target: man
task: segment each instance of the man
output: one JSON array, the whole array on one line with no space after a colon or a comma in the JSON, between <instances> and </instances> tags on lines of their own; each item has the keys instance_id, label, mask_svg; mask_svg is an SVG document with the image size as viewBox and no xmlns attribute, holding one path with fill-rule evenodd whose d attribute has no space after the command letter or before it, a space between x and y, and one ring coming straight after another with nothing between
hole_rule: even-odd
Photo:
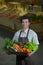
<instances>
[{"instance_id":1,"label":"man","mask_svg":"<svg viewBox=\"0 0 43 65\"><path fill-rule=\"evenodd\" d=\"M38 38L36 32L35 32L29 28L30 22L30 18L27 16L23 16L22 15L21 20L22 29L16 32L13 38L13 40L15 40L19 42L20 42L24 43L20 45L23 46L25 43L26 45L26 42L30 41L28 42L32 41L36 44L37 44L38 47L39 45L39 43ZM25 63L25 65L27 64L28 65L34 65L30 57L32 56L30 55L33 55L37 50L35 51L31 51L33 52L26 54L28 55L24 56L17 55L16 61L17 60L16 64L18 65L22 65L22 59Z\"/></svg>"}]
</instances>

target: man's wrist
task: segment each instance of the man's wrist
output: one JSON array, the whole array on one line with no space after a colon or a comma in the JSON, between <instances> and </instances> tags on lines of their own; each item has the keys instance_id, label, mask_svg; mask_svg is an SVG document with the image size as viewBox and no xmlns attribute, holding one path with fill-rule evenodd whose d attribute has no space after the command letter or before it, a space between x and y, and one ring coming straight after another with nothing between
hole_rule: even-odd
<instances>
[{"instance_id":1,"label":"man's wrist","mask_svg":"<svg viewBox=\"0 0 43 65\"><path fill-rule=\"evenodd\" d=\"M29 56L33 55L36 51L30 51L32 52L28 53Z\"/></svg>"}]
</instances>

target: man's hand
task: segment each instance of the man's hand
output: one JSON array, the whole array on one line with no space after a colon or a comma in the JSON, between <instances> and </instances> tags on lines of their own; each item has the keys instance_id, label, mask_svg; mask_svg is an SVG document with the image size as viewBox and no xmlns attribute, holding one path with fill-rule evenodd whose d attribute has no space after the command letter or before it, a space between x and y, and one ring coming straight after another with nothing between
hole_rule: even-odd
<instances>
[{"instance_id":1,"label":"man's hand","mask_svg":"<svg viewBox=\"0 0 43 65\"><path fill-rule=\"evenodd\" d=\"M28 53L29 56L33 55L33 51L30 51L32 52Z\"/></svg>"},{"instance_id":2,"label":"man's hand","mask_svg":"<svg viewBox=\"0 0 43 65\"><path fill-rule=\"evenodd\" d=\"M36 51L30 51L32 52L28 53L29 56L33 55Z\"/></svg>"},{"instance_id":3,"label":"man's hand","mask_svg":"<svg viewBox=\"0 0 43 65\"><path fill-rule=\"evenodd\" d=\"M32 51L29 53L27 54L30 56L34 54L38 49L34 51ZM39 46L38 47L39 49Z\"/></svg>"}]
</instances>

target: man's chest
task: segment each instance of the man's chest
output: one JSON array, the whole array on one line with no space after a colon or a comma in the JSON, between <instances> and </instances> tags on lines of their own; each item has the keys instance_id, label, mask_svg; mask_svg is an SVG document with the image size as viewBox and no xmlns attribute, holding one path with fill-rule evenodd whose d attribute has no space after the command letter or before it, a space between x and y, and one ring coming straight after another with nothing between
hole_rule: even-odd
<instances>
[{"instance_id":1,"label":"man's chest","mask_svg":"<svg viewBox=\"0 0 43 65\"><path fill-rule=\"evenodd\" d=\"M22 37L26 37L29 39L27 40L32 41L33 40L33 36L31 32L31 34L29 33L28 33L28 37L27 34L27 33L23 32L22 32L20 36L20 37L24 38Z\"/></svg>"}]
</instances>

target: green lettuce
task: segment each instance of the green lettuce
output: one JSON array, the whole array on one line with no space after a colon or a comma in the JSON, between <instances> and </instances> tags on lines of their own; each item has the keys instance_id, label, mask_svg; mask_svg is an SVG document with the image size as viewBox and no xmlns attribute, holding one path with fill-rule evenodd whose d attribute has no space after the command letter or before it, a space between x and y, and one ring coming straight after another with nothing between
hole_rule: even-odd
<instances>
[{"instance_id":1,"label":"green lettuce","mask_svg":"<svg viewBox=\"0 0 43 65\"><path fill-rule=\"evenodd\" d=\"M23 46L26 48L31 50L32 51L39 49L38 48L38 46L33 42L28 42Z\"/></svg>"}]
</instances>

